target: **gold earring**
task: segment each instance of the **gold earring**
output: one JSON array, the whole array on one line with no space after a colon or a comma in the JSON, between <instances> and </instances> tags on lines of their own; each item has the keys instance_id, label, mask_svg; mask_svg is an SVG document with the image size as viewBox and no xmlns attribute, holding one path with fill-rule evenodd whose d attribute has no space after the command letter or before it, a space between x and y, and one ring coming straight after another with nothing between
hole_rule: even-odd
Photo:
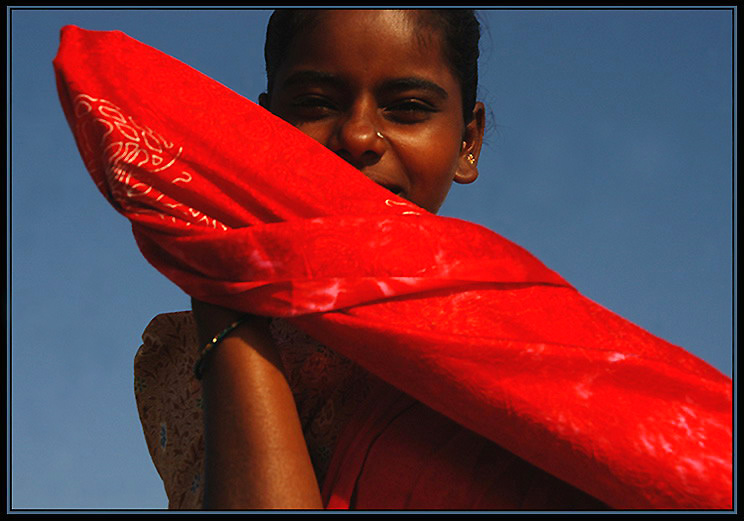
<instances>
[{"instance_id":1,"label":"gold earring","mask_svg":"<svg viewBox=\"0 0 744 521\"><path fill-rule=\"evenodd\" d=\"M476 161L475 156L474 158L473 154L468 154L467 157L468 162L472 165L475 165Z\"/></svg>"}]
</instances>

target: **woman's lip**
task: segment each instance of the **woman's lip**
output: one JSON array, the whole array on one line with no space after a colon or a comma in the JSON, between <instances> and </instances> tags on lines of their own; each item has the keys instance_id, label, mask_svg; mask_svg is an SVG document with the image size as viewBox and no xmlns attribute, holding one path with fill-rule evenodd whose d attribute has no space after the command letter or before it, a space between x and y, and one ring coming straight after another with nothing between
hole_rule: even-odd
<instances>
[{"instance_id":1,"label":"woman's lip","mask_svg":"<svg viewBox=\"0 0 744 521\"><path fill-rule=\"evenodd\" d=\"M405 190L399 185L395 183L387 181L381 180L372 175L367 175L372 181L399 197L405 198Z\"/></svg>"},{"instance_id":2,"label":"woman's lip","mask_svg":"<svg viewBox=\"0 0 744 521\"><path fill-rule=\"evenodd\" d=\"M405 198L405 192L401 187L397 186L392 186L380 185L382 186L397 196L403 198Z\"/></svg>"}]
</instances>

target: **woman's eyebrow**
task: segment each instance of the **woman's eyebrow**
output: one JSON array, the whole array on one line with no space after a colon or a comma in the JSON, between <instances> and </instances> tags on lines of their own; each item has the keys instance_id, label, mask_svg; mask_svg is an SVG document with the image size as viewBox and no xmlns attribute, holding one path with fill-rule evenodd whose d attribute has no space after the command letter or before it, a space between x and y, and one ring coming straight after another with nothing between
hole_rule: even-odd
<instances>
[{"instance_id":1,"label":"woman's eyebrow","mask_svg":"<svg viewBox=\"0 0 744 521\"><path fill-rule=\"evenodd\" d=\"M448 92L442 87L433 81L417 76L413 76L409 77L395 78L384 82L380 89L382 91L392 91L394 92L412 90L422 90L427 91L444 99L448 99Z\"/></svg>"},{"instance_id":2,"label":"woman's eyebrow","mask_svg":"<svg viewBox=\"0 0 744 521\"><path fill-rule=\"evenodd\" d=\"M448 99L448 92L442 87L433 81L417 76L394 78L384 81L378 90L385 92L398 92L410 90L422 90L427 91L444 99ZM340 76L326 72L314 70L299 70L289 75L283 83L283 87L291 87L299 85L316 84L323 84L336 87L340 87L344 85L344 81Z\"/></svg>"},{"instance_id":3,"label":"woman's eyebrow","mask_svg":"<svg viewBox=\"0 0 744 521\"><path fill-rule=\"evenodd\" d=\"M334 86L340 86L343 82L338 76L330 73L312 70L300 70L289 75L283 83L283 87L290 87L298 85L313 84L326 84Z\"/></svg>"}]
</instances>

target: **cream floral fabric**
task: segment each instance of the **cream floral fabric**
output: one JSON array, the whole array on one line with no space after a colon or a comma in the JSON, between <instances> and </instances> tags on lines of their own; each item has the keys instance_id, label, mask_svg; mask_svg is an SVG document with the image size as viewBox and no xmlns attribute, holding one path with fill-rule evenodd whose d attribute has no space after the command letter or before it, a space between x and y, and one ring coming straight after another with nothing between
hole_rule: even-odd
<instances>
[{"instance_id":1,"label":"cream floral fabric","mask_svg":"<svg viewBox=\"0 0 744 521\"><path fill-rule=\"evenodd\" d=\"M196 326L190 311L157 315L143 332L143 343L134 358L134 390L146 442L154 464L163 481L171 509L201 509L203 490L203 454L204 448L200 383L192 373L199 349ZM320 344L282 319L273 319L270 328L273 339L279 349L289 383L294 395L309 451L319 483L323 480L341 429L369 391L371 377L361 368L349 360Z\"/></svg>"}]
</instances>

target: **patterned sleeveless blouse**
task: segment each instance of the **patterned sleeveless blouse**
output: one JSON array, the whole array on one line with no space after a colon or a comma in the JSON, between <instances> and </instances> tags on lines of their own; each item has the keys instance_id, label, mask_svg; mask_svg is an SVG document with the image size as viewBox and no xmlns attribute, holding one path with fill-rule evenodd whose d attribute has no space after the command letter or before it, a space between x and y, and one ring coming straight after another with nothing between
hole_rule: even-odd
<instances>
[{"instance_id":1,"label":"patterned sleeveless blouse","mask_svg":"<svg viewBox=\"0 0 744 521\"><path fill-rule=\"evenodd\" d=\"M201 384L192 373L199 349L196 325L190 311L157 315L143 332L143 343L136 354L134 364L134 392L146 443L155 466L164 484L170 509L201 509L203 493L203 466L204 446L202 417ZM294 396L308 449L319 484L322 484L341 429L370 390L371 375L348 359L323 346L282 319L272 319L270 329L271 335L280 352L286 375Z\"/></svg>"}]
</instances>

